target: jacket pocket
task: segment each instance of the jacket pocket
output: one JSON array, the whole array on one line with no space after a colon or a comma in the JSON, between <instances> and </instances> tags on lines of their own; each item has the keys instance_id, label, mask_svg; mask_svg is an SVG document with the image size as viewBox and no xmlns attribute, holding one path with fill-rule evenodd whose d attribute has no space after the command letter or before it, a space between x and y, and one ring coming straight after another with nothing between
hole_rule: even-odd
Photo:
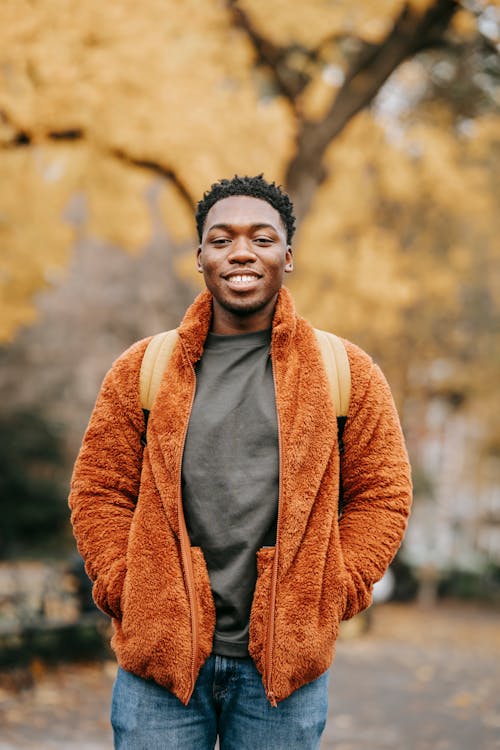
<instances>
[{"instance_id":1,"label":"jacket pocket","mask_svg":"<svg viewBox=\"0 0 500 750\"><path fill-rule=\"evenodd\" d=\"M264 668L264 656L267 637L267 630L274 558L275 558L275 547L263 547L257 551L257 579L253 599L251 611L249 633L249 652L261 673Z\"/></svg>"},{"instance_id":2,"label":"jacket pocket","mask_svg":"<svg viewBox=\"0 0 500 750\"><path fill-rule=\"evenodd\" d=\"M358 573L351 574L347 568L345 574L345 604L342 617L342 620L350 619L364 610L372 604L373 584L365 582L361 575Z\"/></svg>"},{"instance_id":3,"label":"jacket pocket","mask_svg":"<svg viewBox=\"0 0 500 750\"><path fill-rule=\"evenodd\" d=\"M106 576L99 576L94 583L92 592L95 603L101 610L111 617L117 619L121 619L122 611L122 596L127 567L125 559L119 559L114 562Z\"/></svg>"}]
</instances>

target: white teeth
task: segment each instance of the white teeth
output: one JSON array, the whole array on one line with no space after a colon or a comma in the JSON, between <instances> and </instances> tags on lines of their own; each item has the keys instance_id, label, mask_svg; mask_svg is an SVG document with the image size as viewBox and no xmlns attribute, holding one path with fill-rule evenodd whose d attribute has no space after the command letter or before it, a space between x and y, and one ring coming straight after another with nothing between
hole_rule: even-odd
<instances>
[{"instance_id":1,"label":"white teeth","mask_svg":"<svg viewBox=\"0 0 500 750\"><path fill-rule=\"evenodd\" d=\"M253 275L234 275L230 277L230 281L234 283L240 283L242 284L249 283L255 280L257 277Z\"/></svg>"}]
</instances>

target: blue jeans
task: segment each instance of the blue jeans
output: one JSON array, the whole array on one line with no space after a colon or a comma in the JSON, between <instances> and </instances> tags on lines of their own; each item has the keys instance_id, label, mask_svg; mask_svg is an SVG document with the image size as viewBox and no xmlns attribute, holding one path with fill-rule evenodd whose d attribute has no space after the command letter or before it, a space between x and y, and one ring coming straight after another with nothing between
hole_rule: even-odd
<instances>
[{"instance_id":1,"label":"blue jeans","mask_svg":"<svg viewBox=\"0 0 500 750\"><path fill-rule=\"evenodd\" d=\"M232 658L212 655L202 667L190 702L186 707L170 692L156 684L119 669L113 690L111 721L113 727L115 750L213 750L218 735L221 750L317 750L326 723L328 700L328 672L297 690L273 708L267 700L260 675L250 658Z\"/></svg>"}]
</instances>

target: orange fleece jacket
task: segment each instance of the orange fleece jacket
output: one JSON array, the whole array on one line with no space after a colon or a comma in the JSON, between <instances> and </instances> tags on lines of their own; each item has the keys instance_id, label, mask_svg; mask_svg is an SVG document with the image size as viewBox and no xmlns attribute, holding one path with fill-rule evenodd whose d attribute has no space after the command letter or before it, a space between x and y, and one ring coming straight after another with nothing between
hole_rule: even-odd
<instances>
[{"instance_id":1,"label":"orange fleece jacket","mask_svg":"<svg viewBox=\"0 0 500 750\"><path fill-rule=\"evenodd\" d=\"M352 380L351 402L345 430L342 469L345 507L338 520L339 458L335 412L330 399L328 381L312 327L296 313L291 293L282 287L274 314L271 347L280 440L280 486L277 546L260 550L257 556L258 575L251 612L249 652L262 676L267 695L273 704L326 671L332 662L340 620L350 618L370 604L373 584L382 577L402 541L411 502L410 468L398 417L386 379L367 354L346 340ZM199 669L211 652L215 618L214 604L202 549L190 548L190 573L181 549L181 466L183 446L195 389L194 363L201 357L212 314L212 296L205 290L189 308L179 328L179 340L173 352L149 417L148 442L143 454L140 440L145 424L139 400L139 375L142 357L149 339L137 342L118 358L105 377L75 465L69 501L74 532L92 582L95 603L114 620L112 644L122 668L167 687L185 704L189 701Z\"/></svg>"}]
</instances>

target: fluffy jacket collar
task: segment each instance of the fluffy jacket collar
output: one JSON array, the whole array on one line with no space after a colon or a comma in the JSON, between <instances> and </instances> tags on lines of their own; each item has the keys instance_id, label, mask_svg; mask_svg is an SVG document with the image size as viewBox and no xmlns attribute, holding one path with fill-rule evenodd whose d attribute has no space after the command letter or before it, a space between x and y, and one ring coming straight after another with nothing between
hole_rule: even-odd
<instances>
[{"instance_id":1,"label":"fluffy jacket collar","mask_svg":"<svg viewBox=\"0 0 500 750\"><path fill-rule=\"evenodd\" d=\"M179 335L184 345L184 349L192 365L200 359L203 353L204 343L211 326L213 297L210 291L206 290L199 294L187 311L179 327ZM297 318L294 301L290 292L283 286L279 292L272 325L273 329L272 336L274 354L279 358L280 353L285 349L296 328Z\"/></svg>"}]
</instances>

